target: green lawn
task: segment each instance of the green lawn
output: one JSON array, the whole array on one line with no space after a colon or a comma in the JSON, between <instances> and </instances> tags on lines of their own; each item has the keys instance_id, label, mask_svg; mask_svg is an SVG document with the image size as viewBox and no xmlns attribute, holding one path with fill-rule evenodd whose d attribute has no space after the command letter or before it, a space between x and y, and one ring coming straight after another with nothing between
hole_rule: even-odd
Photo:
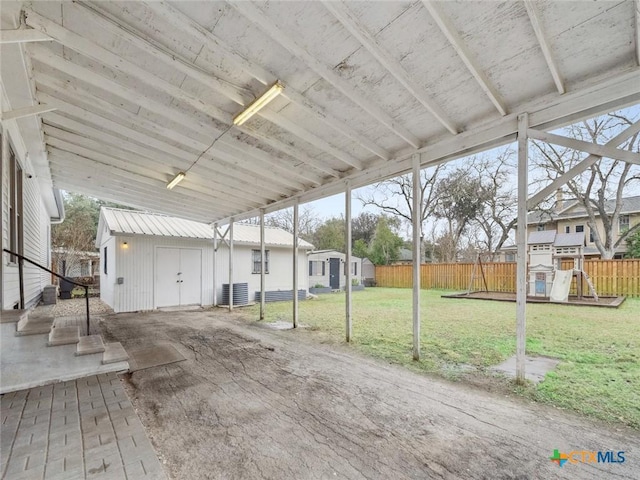
<instances>
[{"instance_id":1,"label":"green lawn","mask_svg":"<svg viewBox=\"0 0 640 480\"><path fill-rule=\"evenodd\" d=\"M640 299L629 299L618 309L610 309L529 303L527 318L527 353L561 358L561 364L538 386L516 387L514 383L506 384L497 379L488 382L527 397L609 421L622 422L640 429ZM422 291L422 361L412 361L411 289L370 288L365 291L353 293L353 346L368 354L418 370L464 380L465 375L461 365L473 365L481 372L513 355L515 351L515 303L440 298L442 291ZM320 341L344 342L344 294L326 294L312 300L300 302L300 321L313 329ZM291 302L267 303L267 321L291 321ZM244 311L257 319L258 305Z\"/></svg>"}]
</instances>

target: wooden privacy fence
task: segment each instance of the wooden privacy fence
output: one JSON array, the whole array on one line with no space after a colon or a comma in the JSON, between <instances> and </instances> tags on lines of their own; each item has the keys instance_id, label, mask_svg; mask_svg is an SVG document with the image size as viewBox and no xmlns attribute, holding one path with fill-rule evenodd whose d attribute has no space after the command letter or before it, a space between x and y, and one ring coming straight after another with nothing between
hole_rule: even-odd
<instances>
[{"instance_id":1,"label":"wooden privacy fence","mask_svg":"<svg viewBox=\"0 0 640 480\"><path fill-rule=\"evenodd\" d=\"M640 297L640 259L630 259L628 260L585 260L584 269L591 279L599 296L613 296L622 295ZM421 289L439 289L466 290L469 286L474 267L474 263L457 263L453 264L421 264ZM516 278L516 263L497 262L499 263L482 263L488 290L503 292L515 292ZM375 273L377 286L407 288L412 287L412 265L396 265L394 266L376 266ZM484 286L480 268L476 265L475 277L472 286L472 290L483 290ZM573 269L573 261L565 261L562 265L563 269ZM588 287L584 282L583 289L584 295L589 295ZM574 282L571 292L575 293L576 287Z\"/></svg>"}]
</instances>

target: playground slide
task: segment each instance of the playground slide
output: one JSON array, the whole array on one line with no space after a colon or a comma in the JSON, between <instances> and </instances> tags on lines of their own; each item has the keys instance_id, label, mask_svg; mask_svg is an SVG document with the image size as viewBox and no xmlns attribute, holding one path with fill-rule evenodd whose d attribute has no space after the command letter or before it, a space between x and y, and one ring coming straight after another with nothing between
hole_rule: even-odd
<instances>
[{"instance_id":1,"label":"playground slide","mask_svg":"<svg viewBox=\"0 0 640 480\"><path fill-rule=\"evenodd\" d=\"M569 292L573 276L573 270L556 270L550 296L550 302L567 302L568 300Z\"/></svg>"}]
</instances>

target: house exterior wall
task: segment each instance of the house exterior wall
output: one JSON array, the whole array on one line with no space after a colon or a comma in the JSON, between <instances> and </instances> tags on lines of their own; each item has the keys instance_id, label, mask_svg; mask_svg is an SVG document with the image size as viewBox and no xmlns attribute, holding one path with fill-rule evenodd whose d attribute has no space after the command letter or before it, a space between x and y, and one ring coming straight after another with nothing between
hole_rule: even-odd
<instances>
[{"instance_id":1,"label":"house exterior wall","mask_svg":"<svg viewBox=\"0 0 640 480\"><path fill-rule=\"evenodd\" d=\"M2 220L1 224L2 232L2 248L9 248L9 153L6 146L10 144L18 162L23 171L23 252L24 256L44 266L49 267L50 257L50 219L42 198L40 185L36 177L28 178L27 172L33 172L32 167L26 159L26 150L23 145L17 128L10 126L2 130L3 146L1 176L1 198ZM1 280L2 292L2 309L11 309L20 301L19 272L17 263L11 262L10 255L2 252L2 276ZM26 262L24 262L24 289L25 307L29 308L38 302L44 286L50 283L50 278L48 273Z\"/></svg>"},{"instance_id":2,"label":"house exterior wall","mask_svg":"<svg viewBox=\"0 0 640 480\"><path fill-rule=\"evenodd\" d=\"M340 288L344 288L346 285L346 277L344 269L345 254L337 251L333 251L331 252L327 252L309 253L307 257L307 264L305 268L308 277L309 285L312 287L318 284L322 284L325 288L330 286L330 264L329 259L334 258L339 258L341 261L341 265ZM354 262L357 265L355 274L352 265L352 279L356 279L360 285L362 282L363 275L362 268L362 259L352 256L351 261L353 266ZM321 261L325 262L325 275L310 275L309 268L309 261Z\"/></svg>"},{"instance_id":3,"label":"house exterior wall","mask_svg":"<svg viewBox=\"0 0 640 480\"><path fill-rule=\"evenodd\" d=\"M585 239L585 245L594 249L596 248L595 242L590 242L590 231L587 217L579 217L581 218L560 219L553 221L545 222L543 225L545 230L555 230L559 233L576 233L576 227L582 225L584 229ZM640 223L640 212L629 214L629 229ZM598 216L596 219L596 227L601 238L604 238L605 231L602 219ZM613 225L613 242L615 243L619 238L621 233L619 228L619 224ZM624 240L616 249L616 253L623 254L626 250L626 243ZM530 225L529 229L535 229L537 225ZM567 226L570 230L567 232Z\"/></svg>"},{"instance_id":4,"label":"house exterior wall","mask_svg":"<svg viewBox=\"0 0 640 480\"><path fill-rule=\"evenodd\" d=\"M293 258L292 247L280 246L265 246L269 253L269 272L265 276L265 291L292 290L293 286ZM259 245L250 245L234 244L233 283L248 283L249 302L255 301L255 292L260 290L260 273L253 273L252 250L260 250ZM229 275L229 250L226 244L221 243L218 249L216 260L216 278L217 298L220 303L222 296L222 284L228 283ZM308 274L307 251L299 248L298 259L298 289L308 290L310 285Z\"/></svg>"}]
</instances>

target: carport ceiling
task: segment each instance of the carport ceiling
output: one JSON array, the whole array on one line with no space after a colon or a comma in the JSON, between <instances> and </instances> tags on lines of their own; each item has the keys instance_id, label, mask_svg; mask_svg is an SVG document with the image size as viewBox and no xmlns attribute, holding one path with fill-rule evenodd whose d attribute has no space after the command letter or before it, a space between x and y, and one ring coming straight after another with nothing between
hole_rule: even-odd
<instances>
[{"instance_id":1,"label":"carport ceiling","mask_svg":"<svg viewBox=\"0 0 640 480\"><path fill-rule=\"evenodd\" d=\"M420 153L424 166L514 139L517 113L530 112L530 126L548 129L610 108L639 102L636 1L571 2L559 1L521 2L458 1L436 2L191 2L37 2L23 5L27 27L43 32L55 40L2 46L22 49L37 101L58 110L43 114L41 125L53 186L152 210L208 222L235 216L241 219L263 207L272 210L290 204L293 198L303 201L342 191L348 179L354 188L408 170L413 153ZM203 156L174 190L164 188L177 172L186 170L206 147L231 124L232 118L278 78L286 86L283 94L242 127L233 127Z\"/></svg>"}]
</instances>

